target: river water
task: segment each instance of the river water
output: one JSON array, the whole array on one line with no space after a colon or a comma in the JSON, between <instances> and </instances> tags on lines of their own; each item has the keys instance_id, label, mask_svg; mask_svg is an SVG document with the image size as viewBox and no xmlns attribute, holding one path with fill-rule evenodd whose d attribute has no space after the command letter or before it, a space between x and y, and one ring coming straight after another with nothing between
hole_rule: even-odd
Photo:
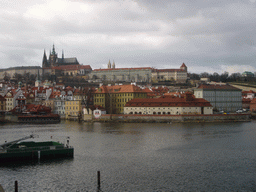
<instances>
[{"instance_id":1,"label":"river water","mask_svg":"<svg viewBox=\"0 0 256 192\"><path fill-rule=\"evenodd\" d=\"M50 140L51 135L55 141L65 142L66 137L70 136L70 143L75 149L74 159L40 162L32 164L13 164L0 166L0 183L6 191L14 191L14 183L17 179L19 191L71 191L89 191L116 192L129 191L133 192L142 191L256 191L256 121L241 123L231 123L213 124L207 123L201 124L197 123L157 124L143 123L139 124L131 123L82 123L65 121L59 124L47 125L28 125L8 124L0 126L0 142L15 140L33 133L40 136L34 140ZM97 188L97 171L101 172L101 188Z\"/></svg>"}]
</instances>

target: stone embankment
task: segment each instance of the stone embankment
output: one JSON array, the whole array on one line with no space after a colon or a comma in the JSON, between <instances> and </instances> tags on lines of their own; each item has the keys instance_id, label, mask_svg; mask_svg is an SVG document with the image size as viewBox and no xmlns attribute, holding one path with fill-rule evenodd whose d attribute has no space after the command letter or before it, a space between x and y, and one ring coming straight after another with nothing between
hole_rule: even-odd
<instances>
[{"instance_id":1,"label":"stone embankment","mask_svg":"<svg viewBox=\"0 0 256 192\"><path fill-rule=\"evenodd\" d=\"M203 115L120 115L113 115L115 114L109 115L110 114L106 115L102 115L100 118L91 120L89 121L105 122L109 121L130 122L134 122L138 123L141 122L162 123L183 122L246 122L251 121L251 115L249 114L223 114Z\"/></svg>"},{"instance_id":2,"label":"stone embankment","mask_svg":"<svg viewBox=\"0 0 256 192\"><path fill-rule=\"evenodd\" d=\"M141 123L160 123L189 122L247 122L252 120L250 119L256 119L256 114L252 115L248 113L244 114L224 114L202 115L135 115L113 114L109 114L103 115L99 118L98 119L94 118L90 114L90 118L81 119L75 118L77 119L68 119L71 120L79 121L92 122L107 122L112 121L116 122ZM5 117L5 122L8 123L17 123L17 116L15 116L9 115Z\"/></svg>"}]
</instances>

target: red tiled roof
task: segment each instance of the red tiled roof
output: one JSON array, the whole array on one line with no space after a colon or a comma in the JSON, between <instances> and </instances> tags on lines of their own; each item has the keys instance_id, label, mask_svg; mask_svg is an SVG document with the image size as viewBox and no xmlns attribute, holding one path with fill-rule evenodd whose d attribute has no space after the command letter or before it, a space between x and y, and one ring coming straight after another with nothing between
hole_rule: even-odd
<instances>
[{"instance_id":1,"label":"red tiled roof","mask_svg":"<svg viewBox=\"0 0 256 192\"><path fill-rule=\"evenodd\" d=\"M5 101L5 99L1 94L0 97L0 101Z\"/></svg>"},{"instance_id":2,"label":"red tiled roof","mask_svg":"<svg viewBox=\"0 0 256 192\"><path fill-rule=\"evenodd\" d=\"M81 65L77 64L79 65L66 65L60 66L52 67L52 69L61 70L72 70L87 69L91 69L91 66L89 65Z\"/></svg>"},{"instance_id":3,"label":"red tiled roof","mask_svg":"<svg viewBox=\"0 0 256 192\"><path fill-rule=\"evenodd\" d=\"M200 98L195 98L193 97L188 100L187 98L186 100L186 96L182 97L167 96L163 96L159 98L143 99L133 99L130 101L126 103L125 107L212 107L212 105L207 100ZM186 94L187 96L189 95L187 94Z\"/></svg>"},{"instance_id":4,"label":"red tiled roof","mask_svg":"<svg viewBox=\"0 0 256 192\"><path fill-rule=\"evenodd\" d=\"M104 71L119 70L143 70L148 69L152 70L152 68L150 67L145 67L141 68L114 68L100 69L95 69L92 71Z\"/></svg>"},{"instance_id":5,"label":"red tiled roof","mask_svg":"<svg viewBox=\"0 0 256 192\"><path fill-rule=\"evenodd\" d=\"M242 98L242 102L243 104L248 103L246 104L251 103L252 99L248 98Z\"/></svg>"},{"instance_id":6,"label":"red tiled roof","mask_svg":"<svg viewBox=\"0 0 256 192\"><path fill-rule=\"evenodd\" d=\"M140 87L133 85L121 85L105 86L104 85L100 87L95 93L148 93L149 91L150 90L141 89Z\"/></svg>"},{"instance_id":7,"label":"red tiled roof","mask_svg":"<svg viewBox=\"0 0 256 192\"><path fill-rule=\"evenodd\" d=\"M181 69L154 69L154 72L182 72L185 70Z\"/></svg>"},{"instance_id":8,"label":"red tiled roof","mask_svg":"<svg viewBox=\"0 0 256 192\"><path fill-rule=\"evenodd\" d=\"M217 85L213 84L203 84L199 85L196 89L211 89L226 90L241 90L237 88L227 84L225 85L215 84Z\"/></svg>"},{"instance_id":9,"label":"red tiled roof","mask_svg":"<svg viewBox=\"0 0 256 192\"><path fill-rule=\"evenodd\" d=\"M249 91L242 91L242 94L254 93L255 95L256 92L255 92L251 90Z\"/></svg>"},{"instance_id":10,"label":"red tiled roof","mask_svg":"<svg viewBox=\"0 0 256 192\"><path fill-rule=\"evenodd\" d=\"M250 104L256 104L256 98L254 98L251 102Z\"/></svg>"},{"instance_id":11,"label":"red tiled roof","mask_svg":"<svg viewBox=\"0 0 256 192\"><path fill-rule=\"evenodd\" d=\"M181 66L182 67L187 67L184 62Z\"/></svg>"}]
</instances>

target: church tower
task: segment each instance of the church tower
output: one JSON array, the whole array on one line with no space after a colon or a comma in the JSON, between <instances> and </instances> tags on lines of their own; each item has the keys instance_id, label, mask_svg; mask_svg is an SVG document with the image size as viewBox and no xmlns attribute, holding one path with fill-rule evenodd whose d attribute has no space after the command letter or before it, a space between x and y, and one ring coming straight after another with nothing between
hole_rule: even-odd
<instances>
[{"instance_id":1,"label":"church tower","mask_svg":"<svg viewBox=\"0 0 256 192\"><path fill-rule=\"evenodd\" d=\"M48 67L49 67L49 64L47 60L47 57L44 49L44 54L43 58L42 65L43 68Z\"/></svg>"},{"instance_id":2,"label":"church tower","mask_svg":"<svg viewBox=\"0 0 256 192\"><path fill-rule=\"evenodd\" d=\"M40 78L40 74L38 69L37 80L35 82L35 87L39 87L41 83Z\"/></svg>"},{"instance_id":3,"label":"church tower","mask_svg":"<svg viewBox=\"0 0 256 192\"><path fill-rule=\"evenodd\" d=\"M185 63L183 63L180 68L181 69L187 72L187 65L186 67Z\"/></svg>"},{"instance_id":4,"label":"church tower","mask_svg":"<svg viewBox=\"0 0 256 192\"><path fill-rule=\"evenodd\" d=\"M111 69L111 64L109 59L108 65L108 69Z\"/></svg>"},{"instance_id":5,"label":"church tower","mask_svg":"<svg viewBox=\"0 0 256 192\"><path fill-rule=\"evenodd\" d=\"M50 67L52 67L56 66L57 54L55 51L55 48L53 43L53 47L52 52L51 52L49 57Z\"/></svg>"},{"instance_id":6,"label":"church tower","mask_svg":"<svg viewBox=\"0 0 256 192\"><path fill-rule=\"evenodd\" d=\"M112 68L115 69L115 62L113 60Z\"/></svg>"}]
</instances>

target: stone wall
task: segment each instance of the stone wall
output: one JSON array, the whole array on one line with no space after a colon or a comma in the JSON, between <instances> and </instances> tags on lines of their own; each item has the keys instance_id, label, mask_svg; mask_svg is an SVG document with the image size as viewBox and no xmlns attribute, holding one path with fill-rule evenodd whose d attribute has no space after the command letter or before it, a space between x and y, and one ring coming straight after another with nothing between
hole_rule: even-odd
<instances>
[{"instance_id":1,"label":"stone wall","mask_svg":"<svg viewBox=\"0 0 256 192\"><path fill-rule=\"evenodd\" d=\"M107 115L103 115L98 119L92 119L95 121L106 121L113 120L125 122L162 122L166 123L173 122L225 122L246 121L250 121L250 114L224 114L204 115L121 115L123 114L117 115L113 115L105 114Z\"/></svg>"}]
</instances>

